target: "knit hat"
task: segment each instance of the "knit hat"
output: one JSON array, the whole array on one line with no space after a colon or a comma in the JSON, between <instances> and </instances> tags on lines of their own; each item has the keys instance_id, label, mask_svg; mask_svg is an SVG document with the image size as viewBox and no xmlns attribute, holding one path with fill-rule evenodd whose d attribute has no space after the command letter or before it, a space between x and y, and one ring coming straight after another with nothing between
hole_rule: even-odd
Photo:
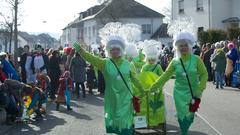
<instances>
[{"instance_id":1,"label":"knit hat","mask_svg":"<svg viewBox=\"0 0 240 135\"><path fill-rule=\"evenodd\" d=\"M232 49L232 48L236 47L235 46L232 42L228 44L228 48Z\"/></svg>"}]
</instances>

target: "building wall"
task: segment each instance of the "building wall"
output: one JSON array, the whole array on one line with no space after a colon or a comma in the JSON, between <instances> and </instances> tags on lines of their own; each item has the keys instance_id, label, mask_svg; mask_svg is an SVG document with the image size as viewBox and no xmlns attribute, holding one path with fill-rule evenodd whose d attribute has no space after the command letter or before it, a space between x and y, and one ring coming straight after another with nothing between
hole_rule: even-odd
<instances>
[{"instance_id":1,"label":"building wall","mask_svg":"<svg viewBox=\"0 0 240 135\"><path fill-rule=\"evenodd\" d=\"M233 3L232 8L232 17L238 17L240 20L240 8L239 10L240 4L240 0L231 0L233 1L232 5Z\"/></svg>"},{"instance_id":2,"label":"building wall","mask_svg":"<svg viewBox=\"0 0 240 135\"><path fill-rule=\"evenodd\" d=\"M68 36L69 42L68 43L71 47L77 40L78 42L77 35L77 28L70 28L69 31L70 34L68 34L69 38Z\"/></svg>"},{"instance_id":3,"label":"building wall","mask_svg":"<svg viewBox=\"0 0 240 135\"><path fill-rule=\"evenodd\" d=\"M97 30L97 24L95 19L92 19L84 21L84 27L83 25L84 29L83 35L84 39L84 42L87 44L95 44L97 41L97 33L98 35Z\"/></svg>"},{"instance_id":4,"label":"building wall","mask_svg":"<svg viewBox=\"0 0 240 135\"><path fill-rule=\"evenodd\" d=\"M208 0L203 0L203 11L197 11L197 1L195 0L184 0L184 13L179 13L179 11L178 0L172 0L172 20L176 20L183 17L189 17L193 20L197 27L204 27L204 30L209 29L209 8Z\"/></svg>"},{"instance_id":5,"label":"building wall","mask_svg":"<svg viewBox=\"0 0 240 135\"><path fill-rule=\"evenodd\" d=\"M67 34L67 29L64 29L61 37L61 44L64 48L67 43L68 45Z\"/></svg>"},{"instance_id":6,"label":"building wall","mask_svg":"<svg viewBox=\"0 0 240 135\"><path fill-rule=\"evenodd\" d=\"M211 13L210 11L211 15L211 28L214 29L227 29L226 24L222 23L222 21L230 17L232 17L232 0L212 0L211 3Z\"/></svg>"},{"instance_id":7,"label":"building wall","mask_svg":"<svg viewBox=\"0 0 240 135\"><path fill-rule=\"evenodd\" d=\"M95 19L92 19L84 21L84 42L87 44L93 44L100 43L101 39L98 36L98 32L104 25L99 21ZM120 22L124 24L129 23L133 23L137 24L141 26L144 24L151 24L152 27L151 34L142 34L142 40L149 39L150 39L151 35L156 31L163 22L162 18L120 18L119 21Z\"/></svg>"},{"instance_id":8,"label":"building wall","mask_svg":"<svg viewBox=\"0 0 240 135\"><path fill-rule=\"evenodd\" d=\"M190 16L194 22L197 26L198 27L204 27L204 30L211 29L227 29L227 25L221 22L224 20L231 17L239 17L240 19L240 9L239 11L240 0L203 0L203 6L204 10L202 11L196 11L196 1L198 0L184 0L184 13L180 14L179 13L178 0L172 0L172 19L175 20L179 18L179 17Z\"/></svg>"},{"instance_id":9,"label":"building wall","mask_svg":"<svg viewBox=\"0 0 240 135\"><path fill-rule=\"evenodd\" d=\"M61 45L65 47L67 46L71 47L73 43L74 44L77 40L78 42L78 35L77 35L78 33L77 28L72 28L70 27L65 29L64 28L63 33L61 37Z\"/></svg>"},{"instance_id":10,"label":"building wall","mask_svg":"<svg viewBox=\"0 0 240 135\"><path fill-rule=\"evenodd\" d=\"M159 27L163 22L163 19L161 18L123 18L119 19L123 24L128 23L134 23L140 25L142 27L143 24L150 24L152 27L151 33L149 34L142 34L142 35L141 39L143 40L147 39L151 39L150 38L152 35Z\"/></svg>"}]
</instances>

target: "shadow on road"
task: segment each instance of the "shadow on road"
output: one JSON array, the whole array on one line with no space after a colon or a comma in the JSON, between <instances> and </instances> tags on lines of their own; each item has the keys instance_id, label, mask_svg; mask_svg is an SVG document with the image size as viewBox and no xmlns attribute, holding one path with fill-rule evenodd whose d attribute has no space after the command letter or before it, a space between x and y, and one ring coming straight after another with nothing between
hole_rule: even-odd
<instances>
[{"instance_id":1,"label":"shadow on road","mask_svg":"<svg viewBox=\"0 0 240 135\"><path fill-rule=\"evenodd\" d=\"M24 135L29 134L33 135L40 134L45 134L49 132L55 127L61 125L63 125L67 122L64 119L56 117L52 115L47 115L46 120L38 121L33 121L29 124L16 124L7 131L8 132L3 133L3 135L16 135L14 134L18 133L18 135ZM50 121L52 122L49 122Z\"/></svg>"},{"instance_id":2,"label":"shadow on road","mask_svg":"<svg viewBox=\"0 0 240 135\"><path fill-rule=\"evenodd\" d=\"M97 106L104 106L104 96L100 95L87 95L85 99L80 98L80 99L73 98L74 101L76 101L92 105Z\"/></svg>"},{"instance_id":3,"label":"shadow on road","mask_svg":"<svg viewBox=\"0 0 240 135\"><path fill-rule=\"evenodd\" d=\"M70 111L67 111L66 109L58 112L63 113L64 113L64 114L72 116L76 118L77 119L91 120L93 119L87 115L81 114L78 112L73 111L75 110Z\"/></svg>"},{"instance_id":4,"label":"shadow on road","mask_svg":"<svg viewBox=\"0 0 240 135\"><path fill-rule=\"evenodd\" d=\"M219 91L225 91L236 92L240 92L240 89L238 88L236 88L224 87L224 89L220 89Z\"/></svg>"}]
</instances>

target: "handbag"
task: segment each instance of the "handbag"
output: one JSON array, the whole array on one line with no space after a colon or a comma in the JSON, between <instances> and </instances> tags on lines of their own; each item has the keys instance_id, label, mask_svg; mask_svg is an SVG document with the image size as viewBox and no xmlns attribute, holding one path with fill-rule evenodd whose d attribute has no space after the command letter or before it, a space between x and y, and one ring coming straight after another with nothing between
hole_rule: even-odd
<instances>
[{"instance_id":1,"label":"handbag","mask_svg":"<svg viewBox=\"0 0 240 135\"><path fill-rule=\"evenodd\" d=\"M194 96L193 93L193 92L189 78L189 77L183 63L182 59L180 58L181 63L183 68L186 75L186 76L189 86L192 98L191 103L189 105L189 111L195 113L193 112L197 112L199 108L200 102L201 104L201 99Z\"/></svg>"},{"instance_id":2,"label":"handbag","mask_svg":"<svg viewBox=\"0 0 240 135\"><path fill-rule=\"evenodd\" d=\"M133 98L132 99L132 103L135 111L138 113L140 112L140 98L136 96L134 96L126 82L121 72L118 67L112 59L110 59L111 61L114 65L118 71L118 72L122 79L128 90Z\"/></svg>"}]
</instances>

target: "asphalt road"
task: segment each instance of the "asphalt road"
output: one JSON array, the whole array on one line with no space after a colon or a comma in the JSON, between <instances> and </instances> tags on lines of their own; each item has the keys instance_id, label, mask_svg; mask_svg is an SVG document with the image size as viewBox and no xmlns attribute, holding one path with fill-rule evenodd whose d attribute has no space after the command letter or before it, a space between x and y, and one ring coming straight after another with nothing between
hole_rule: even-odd
<instances>
[{"instance_id":1,"label":"asphalt road","mask_svg":"<svg viewBox=\"0 0 240 135\"><path fill-rule=\"evenodd\" d=\"M0 135L36 135L40 134L45 135L105 135L104 123L103 106L103 96L94 96L88 95L86 100L77 100L75 99L72 101L73 111L66 111L66 106L61 106L60 111L55 111L55 103L48 103L48 113L46 117L43 121L32 122L28 124L16 124L12 126L0 125ZM191 128L190 135L220 135L218 134L227 135L238 135L240 131L240 108L238 103L240 103L240 90L229 89L221 90L215 90L213 85L209 82L207 89L204 94L203 97L200 110ZM172 99L172 95L173 79L166 84L165 88L166 94L165 98L167 119L167 135L180 135L179 130L177 122L175 115L175 110L174 103ZM4 113L0 113L2 115Z\"/></svg>"},{"instance_id":2,"label":"asphalt road","mask_svg":"<svg viewBox=\"0 0 240 135\"><path fill-rule=\"evenodd\" d=\"M215 86L211 83L213 82L207 82L207 87L203 94L200 109L198 113L198 115L201 119L203 121L213 129L219 134L226 135L239 135L240 133L240 109L239 105L240 101L240 90L235 88L226 87L222 90L223 89L215 89ZM174 80L170 80L165 86L165 91L171 95L172 95L173 91L173 88ZM196 120L193 126L193 128L196 122Z\"/></svg>"}]
</instances>

